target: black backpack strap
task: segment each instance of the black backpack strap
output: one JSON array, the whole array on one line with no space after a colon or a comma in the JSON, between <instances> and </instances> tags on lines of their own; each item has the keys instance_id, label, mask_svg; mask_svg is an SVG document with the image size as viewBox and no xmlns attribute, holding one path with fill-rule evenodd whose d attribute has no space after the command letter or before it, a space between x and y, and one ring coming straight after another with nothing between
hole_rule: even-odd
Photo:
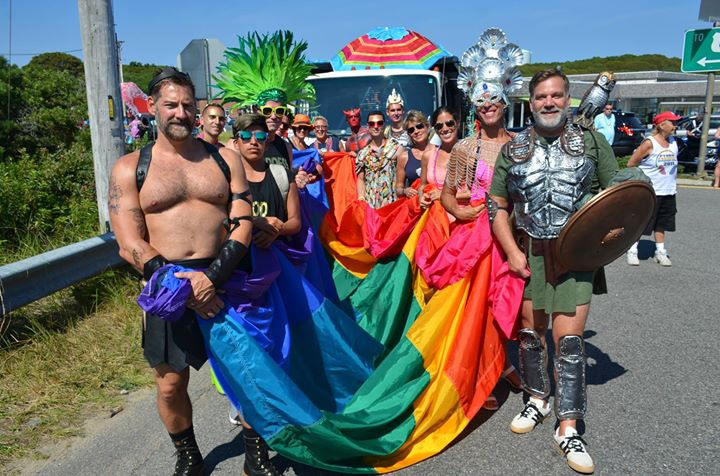
<instances>
[{"instance_id":1,"label":"black backpack strap","mask_svg":"<svg viewBox=\"0 0 720 476\"><path fill-rule=\"evenodd\" d=\"M220 154L216 147L202 140L200 140L206 150L212 157L216 162L226 178L229 184L231 178L231 173L229 167L226 162Z\"/></svg>"},{"instance_id":2,"label":"black backpack strap","mask_svg":"<svg viewBox=\"0 0 720 476\"><path fill-rule=\"evenodd\" d=\"M152 148L155 142L153 141L144 146L140 151L140 156L137 164L136 171L136 182L138 193L142 187L147 176L150 163L152 159Z\"/></svg>"}]
</instances>

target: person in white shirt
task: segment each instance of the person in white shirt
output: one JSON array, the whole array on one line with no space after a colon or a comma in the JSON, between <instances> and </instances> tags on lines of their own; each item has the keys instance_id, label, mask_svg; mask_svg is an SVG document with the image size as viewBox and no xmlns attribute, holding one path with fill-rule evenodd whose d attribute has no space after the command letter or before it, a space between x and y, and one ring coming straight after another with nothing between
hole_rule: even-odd
<instances>
[{"instance_id":1,"label":"person in white shirt","mask_svg":"<svg viewBox=\"0 0 720 476\"><path fill-rule=\"evenodd\" d=\"M681 118L668 110L656 115L653 120L654 130L650 136L645 139L635 151L628 162L627 167L638 167L650 178L657 197L657 203L655 215L644 232L647 235L654 231L656 247L654 258L661 266L668 267L672 265L665 247L665 231L675 231L677 178L678 158L678 147L673 135L677 127L677 121ZM637 250L639 243L635 243L627 253L627 263L632 266L639 265Z\"/></svg>"}]
</instances>

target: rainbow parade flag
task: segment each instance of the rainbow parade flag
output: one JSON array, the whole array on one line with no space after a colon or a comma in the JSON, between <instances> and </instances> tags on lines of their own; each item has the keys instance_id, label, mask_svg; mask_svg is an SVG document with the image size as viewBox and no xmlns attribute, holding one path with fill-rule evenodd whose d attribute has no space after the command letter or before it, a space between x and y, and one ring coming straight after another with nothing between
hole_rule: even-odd
<instances>
[{"instance_id":1,"label":"rainbow parade flag","mask_svg":"<svg viewBox=\"0 0 720 476\"><path fill-rule=\"evenodd\" d=\"M249 275L238 271L225 288L225 311L211 321L198 318L215 375L228 398L273 450L290 459L319 468L345 473L385 473L407 467L441 452L469 425L498 381L505 362L504 341L513 336L525 281L510 273L497 244L492 239L486 212L472 223L453 223L439 203L423 211L416 198L403 198L376 211L356 199L353 157L343 153L327 153L323 159L324 192L302 193L303 231L288 241L278 240L267 251L251 247L253 270ZM179 292L186 285L165 270L164 285Z\"/></svg>"}]
</instances>

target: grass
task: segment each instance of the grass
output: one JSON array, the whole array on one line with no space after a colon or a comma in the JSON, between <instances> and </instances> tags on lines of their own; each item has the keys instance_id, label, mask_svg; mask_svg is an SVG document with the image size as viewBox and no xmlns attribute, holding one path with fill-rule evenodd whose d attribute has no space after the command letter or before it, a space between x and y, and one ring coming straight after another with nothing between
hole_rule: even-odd
<instances>
[{"instance_id":1,"label":"grass","mask_svg":"<svg viewBox=\"0 0 720 476\"><path fill-rule=\"evenodd\" d=\"M153 380L140 351L141 312L134 300L139 291L138 279L127 270L109 272L10 313L0 345L0 470L12 460L26 456L43 457L36 450L45 441L81 434L83 422L89 415L108 412L122 402L121 390L129 390L150 385Z\"/></svg>"}]
</instances>

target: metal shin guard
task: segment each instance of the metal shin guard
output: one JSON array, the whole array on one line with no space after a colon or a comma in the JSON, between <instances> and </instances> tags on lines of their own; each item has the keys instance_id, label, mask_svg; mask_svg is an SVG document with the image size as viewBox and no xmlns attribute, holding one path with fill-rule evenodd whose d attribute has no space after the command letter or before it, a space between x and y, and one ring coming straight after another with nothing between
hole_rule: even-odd
<instances>
[{"instance_id":1,"label":"metal shin guard","mask_svg":"<svg viewBox=\"0 0 720 476\"><path fill-rule=\"evenodd\" d=\"M569 335L560 338L558 344L558 353L555 362L556 384L555 411L557 418L561 420L578 419L583 419L586 411L586 359L583 338L576 335Z\"/></svg>"},{"instance_id":2,"label":"metal shin guard","mask_svg":"<svg viewBox=\"0 0 720 476\"><path fill-rule=\"evenodd\" d=\"M519 356L520 372L524 390L534 396L543 399L547 398L550 392L550 386L549 377L547 369L548 361L547 351L536 331L531 328L523 328L518 332L519 346Z\"/></svg>"}]
</instances>

